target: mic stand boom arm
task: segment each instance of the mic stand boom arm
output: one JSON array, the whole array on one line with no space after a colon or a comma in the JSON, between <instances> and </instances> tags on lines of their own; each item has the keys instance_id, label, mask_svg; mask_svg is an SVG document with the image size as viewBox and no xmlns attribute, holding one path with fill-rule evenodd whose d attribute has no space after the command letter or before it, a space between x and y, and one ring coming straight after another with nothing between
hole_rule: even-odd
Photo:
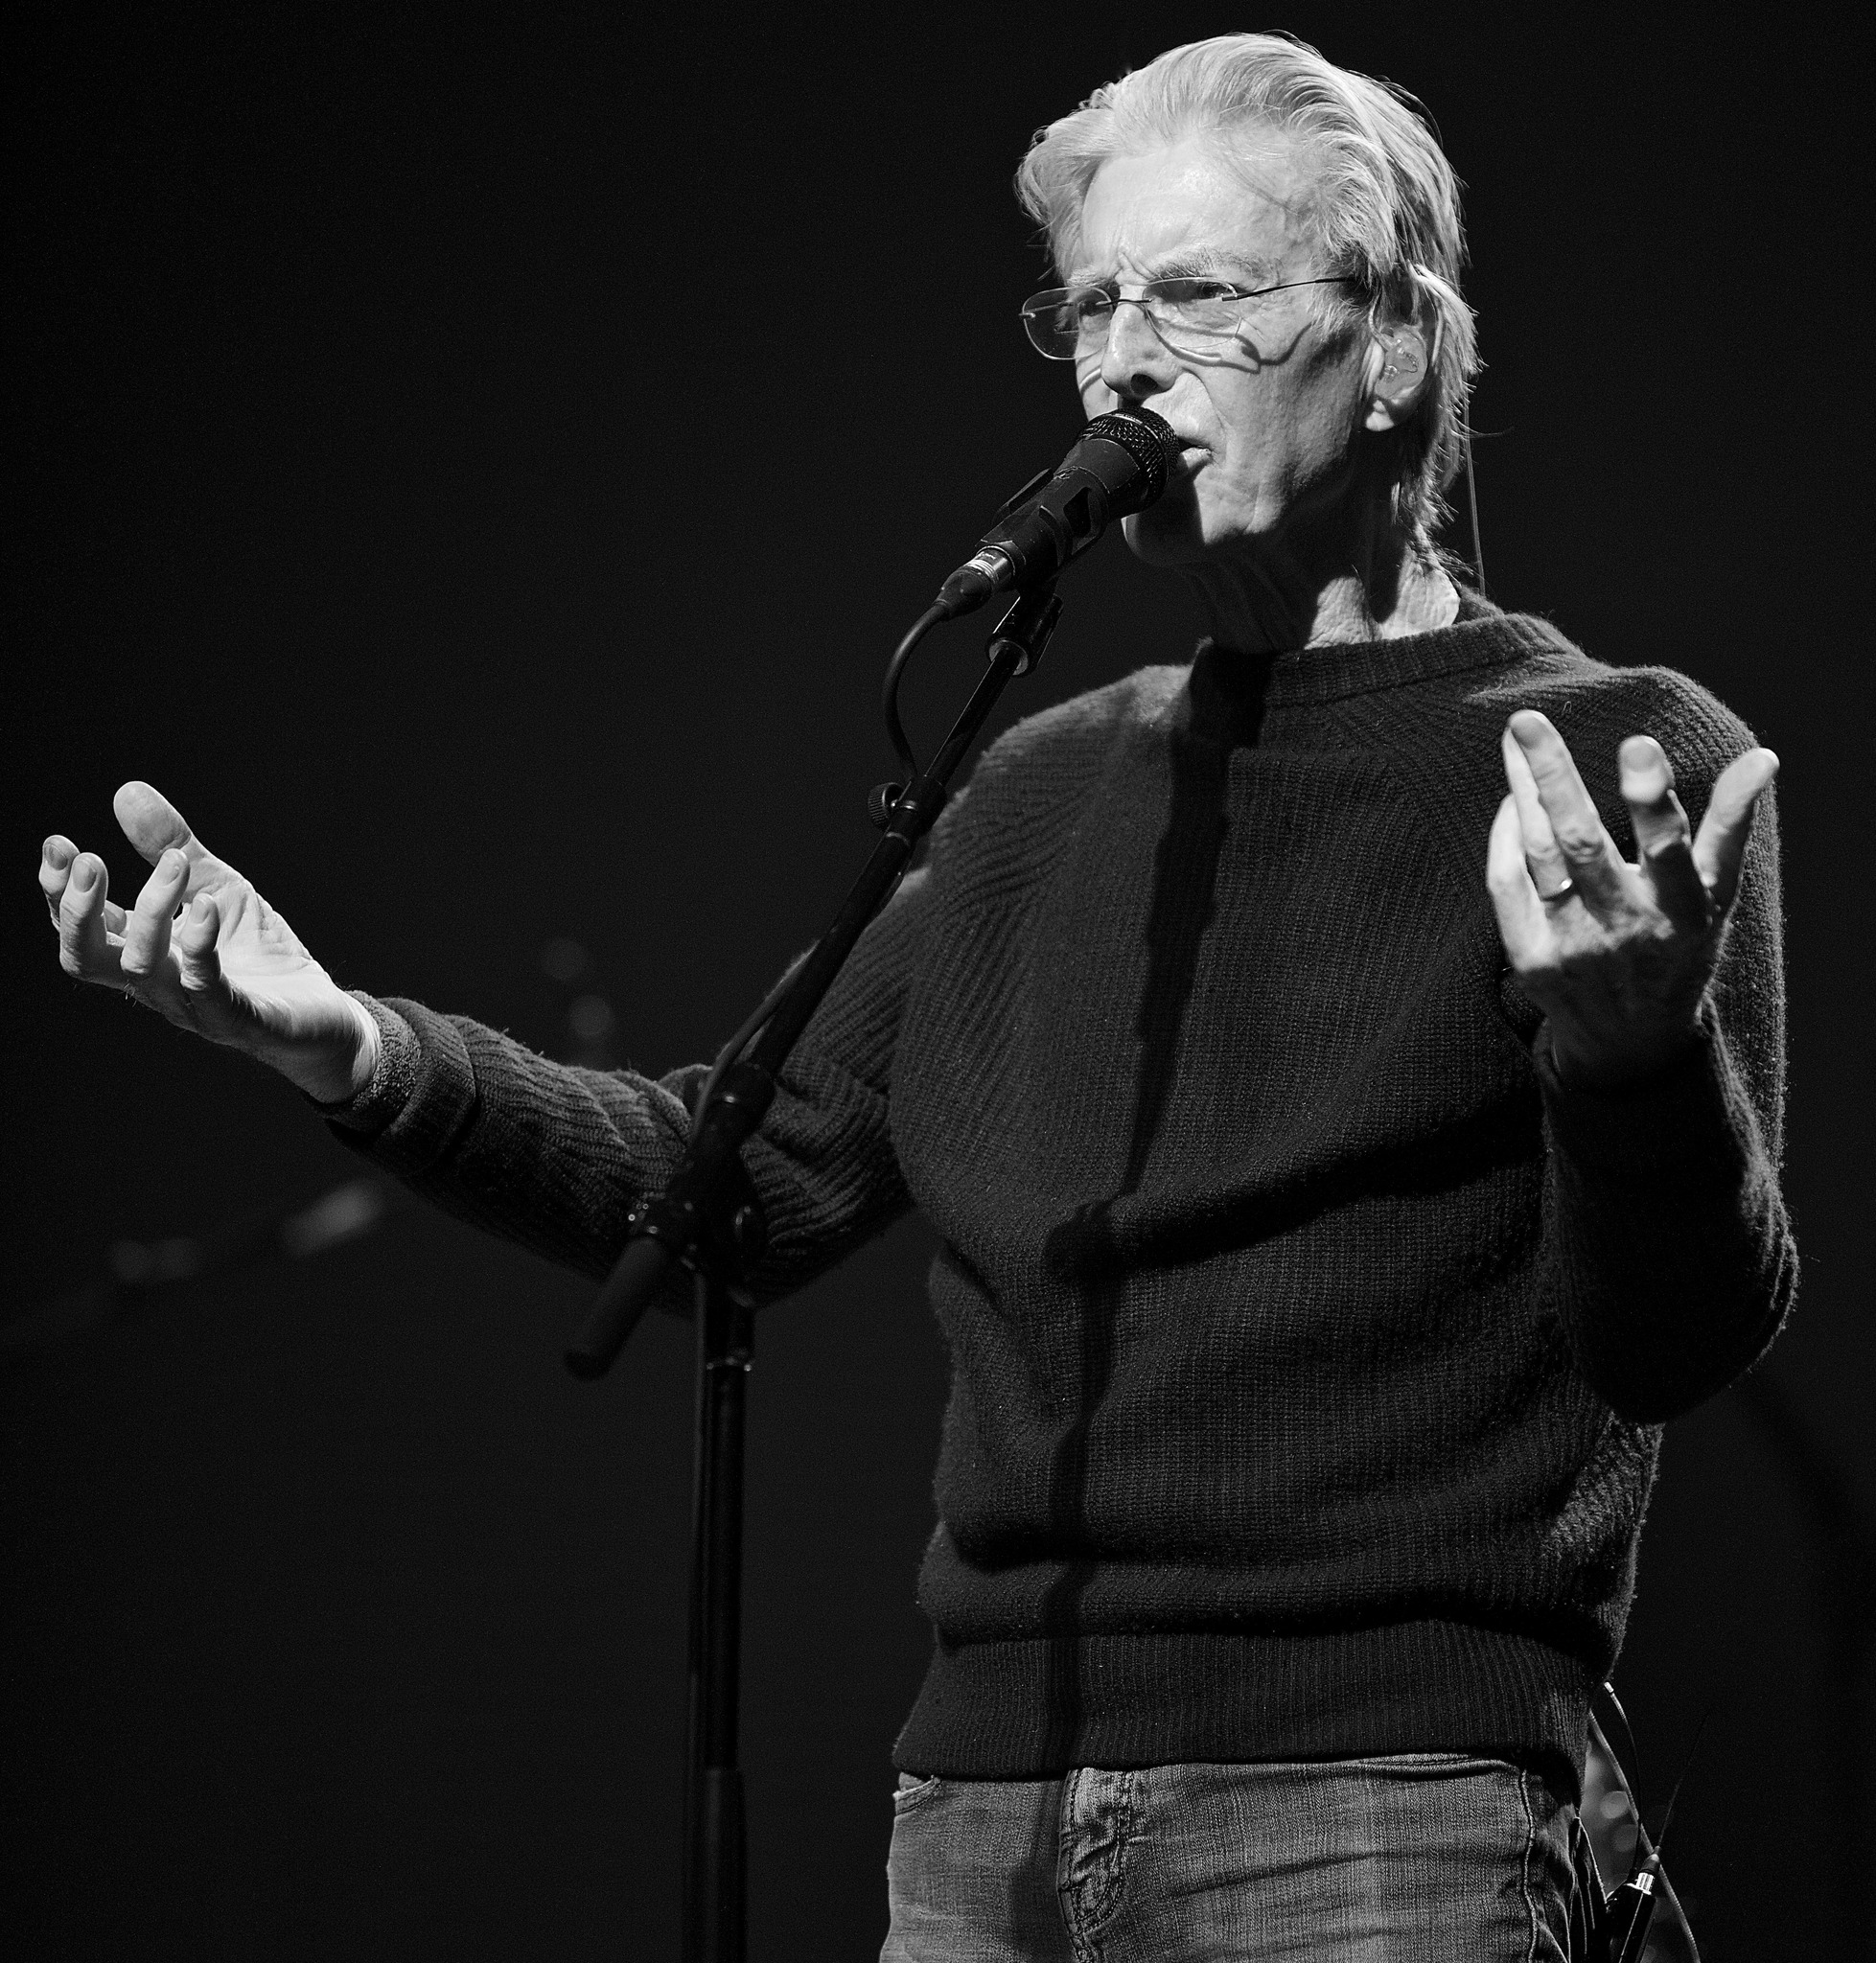
<instances>
[{"instance_id":1,"label":"mic stand boom arm","mask_svg":"<svg viewBox=\"0 0 1876 1963\"><path fill-rule=\"evenodd\" d=\"M987 644L988 666L932 762L903 786L880 786L870 807L883 835L829 928L758 1012L728 1047L700 1092L689 1142L662 1193L639 1202L628 1216L628 1243L565 1358L573 1374L595 1379L607 1371L678 1262L694 1269L698 1353L688 1658L688 1742L684 1790L683 1963L744 1963L746 1934L744 1807L738 1750L741 1556L746 1382L753 1352L753 1301L743 1283L765 1240L760 1207L739 1154L775 1097L777 1073L868 925L895 890L917 845L944 807L948 785L1008 681L1038 663L1062 609L1050 581L1022 590ZM908 653L945 611L935 605L902 642L891 675L894 683Z\"/></svg>"}]
</instances>

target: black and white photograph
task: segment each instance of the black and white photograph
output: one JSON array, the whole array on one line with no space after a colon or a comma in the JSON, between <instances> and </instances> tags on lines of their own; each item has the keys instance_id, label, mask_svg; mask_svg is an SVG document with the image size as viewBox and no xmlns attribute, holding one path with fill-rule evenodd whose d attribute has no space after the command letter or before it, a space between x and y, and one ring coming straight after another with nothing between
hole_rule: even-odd
<instances>
[{"instance_id":1,"label":"black and white photograph","mask_svg":"<svg viewBox=\"0 0 1876 1963\"><path fill-rule=\"evenodd\" d=\"M1866 68L1847 9L1753 24L1688 13L1317 6L1270 19L1214 5L773 12L25 3L8 30L5 564L10 1268L0 1312L1 1952L23 1963L476 1958L770 1963L1754 1963L1867 1954L1876 1868L1876 1340L1869 1310L1868 814Z\"/></svg>"}]
</instances>

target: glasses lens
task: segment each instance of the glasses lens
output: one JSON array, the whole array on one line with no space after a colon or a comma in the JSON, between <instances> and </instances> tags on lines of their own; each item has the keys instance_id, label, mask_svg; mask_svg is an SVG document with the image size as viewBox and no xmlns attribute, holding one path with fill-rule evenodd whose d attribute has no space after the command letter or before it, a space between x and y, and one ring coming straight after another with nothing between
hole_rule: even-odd
<instances>
[{"instance_id":1,"label":"glasses lens","mask_svg":"<svg viewBox=\"0 0 1876 1963\"><path fill-rule=\"evenodd\" d=\"M1100 287L1072 289L1050 289L1036 295L1021 310L1025 326L1033 345L1049 358L1075 359L1090 346L1097 346L1104 339L1112 311L1112 298Z\"/></svg>"},{"instance_id":2,"label":"glasses lens","mask_svg":"<svg viewBox=\"0 0 1876 1963\"><path fill-rule=\"evenodd\" d=\"M1239 325L1243 312L1242 297L1225 283L1199 279L1176 278L1150 283L1142 293L1142 304L1163 335L1170 342L1185 338L1204 341L1230 335Z\"/></svg>"},{"instance_id":3,"label":"glasses lens","mask_svg":"<svg viewBox=\"0 0 1876 1963\"><path fill-rule=\"evenodd\" d=\"M1141 291L1138 303L1168 345L1207 353L1221 339L1230 336L1242 322L1247 295L1223 281L1180 276L1150 282ZM1035 295L1022 310L1026 329L1034 346L1049 358L1072 360L1100 349L1107 337L1117 303L1115 292L1100 286L1049 290Z\"/></svg>"}]
</instances>

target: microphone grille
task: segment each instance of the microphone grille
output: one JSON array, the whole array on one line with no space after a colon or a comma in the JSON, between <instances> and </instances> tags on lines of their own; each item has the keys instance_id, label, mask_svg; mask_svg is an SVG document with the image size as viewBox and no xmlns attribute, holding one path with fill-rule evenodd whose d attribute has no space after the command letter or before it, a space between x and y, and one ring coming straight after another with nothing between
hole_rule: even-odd
<instances>
[{"instance_id":1,"label":"microphone grille","mask_svg":"<svg viewBox=\"0 0 1876 1963\"><path fill-rule=\"evenodd\" d=\"M1123 448L1141 469L1144 480L1138 488L1138 502L1130 506L1137 510L1154 502L1166 489L1170 458L1177 452L1178 441L1170 425L1150 409L1135 406L1103 414L1091 420L1083 436L1105 438Z\"/></svg>"}]
</instances>

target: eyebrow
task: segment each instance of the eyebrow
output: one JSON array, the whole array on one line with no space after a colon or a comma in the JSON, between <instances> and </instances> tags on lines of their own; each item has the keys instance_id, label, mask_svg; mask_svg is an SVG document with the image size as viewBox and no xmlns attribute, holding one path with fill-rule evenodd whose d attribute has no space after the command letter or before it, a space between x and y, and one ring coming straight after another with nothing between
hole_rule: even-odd
<instances>
[{"instance_id":1,"label":"eyebrow","mask_svg":"<svg viewBox=\"0 0 1876 1963\"><path fill-rule=\"evenodd\" d=\"M1145 271L1147 280L1170 278L1214 276L1230 273L1241 274L1253 284L1266 284L1275 277L1275 264L1212 247L1202 247L1175 253L1156 262L1150 262ZM1069 280L1072 286L1101 285L1114 278L1112 272L1100 279L1090 273L1080 273Z\"/></svg>"}]
</instances>

